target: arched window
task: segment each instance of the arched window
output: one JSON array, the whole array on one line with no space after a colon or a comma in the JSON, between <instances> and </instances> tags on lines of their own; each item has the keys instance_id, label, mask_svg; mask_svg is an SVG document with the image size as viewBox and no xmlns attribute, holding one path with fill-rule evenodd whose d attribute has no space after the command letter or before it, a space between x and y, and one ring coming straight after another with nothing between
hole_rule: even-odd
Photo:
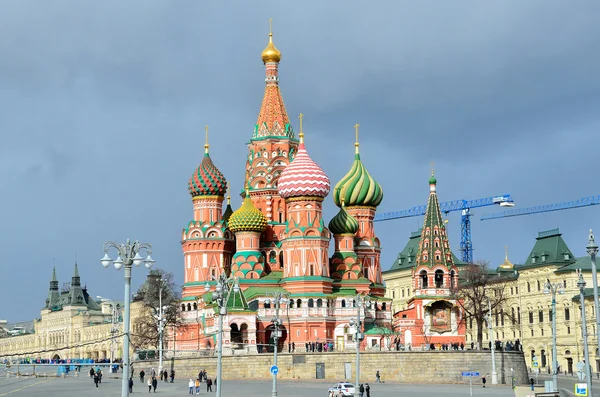
<instances>
[{"instance_id":1,"label":"arched window","mask_svg":"<svg viewBox=\"0 0 600 397\"><path fill-rule=\"evenodd\" d=\"M435 241L435 248L439 248L439 241Z\"/></svg>"},{"instance_id":2,"label":"arched window","mask_svg":"<svg viewBox=\"0 0 600 397\"><path fill-rule=\"evenodd\" d=\"M385 311L386 309L386 304L384 301L382 304L382 310Z\"/></svg>"},{"instance_id":3,"label":"arched window","mask_svg":"<svg viewBox=\"0 0 600 397\"><path fill-rule=\"evenodd\" d=\"M189 302L187 305L187 311L191 311L191 305Z\"/></svg>"},{"instance_id":4,"label":"arched window","mask_svg":"<svg viewBox=\"0 0 600 397\"><path fill-rule=\"evenodd\" d=\"M346 302L347 301L343 300L341 302L341 307L344 308L346 307Z\"/></svg>"},{"instance_id":5,"label":"arched window","mask_svg":"<svg viewBox=\"0 0 600 397\"><path fill-rule=\"evenodd\" d=\"M540 291L541 289L541 285L539 279L537 282L537 290Z\"/></svg>"},{"instance_id":6,"label":"arched window","mask_svg":"<svg viewBox=\"0 0 600 397\"><path fill-rule=\"evenodd\" d=\"M193 304L193 310L197 310L198 309L197 304L195 301Z\"/></svg>"},{"instance_id":7,"label":"arched window","mask_svg":"<svg viewBox=\"0 0 600 397\"><path fill-rule=\"evenodd\" d=\"M308 306L309 308L313 308L314 306L314 300L311 298L309 298L308 302Z\"/></svg>"},{"instance_id":8,"label":"arched window","mask_svg":"<svg viewBox=\"0 0 600 397\"><path fill-rule=\"evenodd\" d=\"M317 304L315 305L319 308L323 306L323 302L322 299L317 299Z\"/></svg>"},{"instance_id":9,"label":"arched window","mask_svg":"<svg viewBox=\"0 0 600 397\"><path fill-rule=\"evenodd\" d=\"M264 308L267 309L271 308L271 306L270 302L264 302Z\"/></svg>"},{"instance_id":10,"label":"arched window","mask_svg":"<svg viewBox=\"0 0 600 397\"><path fill-rule=\"evenodd\" d=\"M294 303L295 303L293 299L290 299L289 302L289 308L293 308L294 307Z\"/></svg>"},{"instance_id":11,"label":"arched window","mask_svg":"<svg viewBox=\"0 0 600 397\"><path fill-rule=\"evenodd\" d=\"M181 306L181 310L184 311L185 311L185 304L182 304Z\"/></svg>"},{"instance_id":12,"label":"arched window","mask_svg":"<svg viewBox=\"0 0 600 397\"><path fill-rule=\"evenodd\" d=\"M298 308L301 308L302 306L302 301L301 299L297 299L296 303Z\"/></svg>"},{"instance_id":13,"label":"arched window","mask_svg":"<svg viewBox=\"0 0 600 397\"><path fill-rule=\"evenodd\" d=\"M531 292L531 287L529 282L527 282L527 292Z\"/></svg>"},{"instance_id":14,"label":"arched window","mask_svg":"<svg viewBox=\"0 0 600 397\"><path fill-rule=\"evenodd\" d=\"M421 283L421 288L428 288L428 278L426 270L422 270L419 274L420 275Z\"/></svg>"},{"instance_id":15,"label":"arched window","mask_svg":"<svg viewBox=\"0 0 600 397\"><path fill-rule=\"evenodd\" d=\"M443 287L443 282L444 274L442 270L440 269L439 269L435 271L435 284L436 288L440 288Z\"/></svg>"},{"instance_id":16,"label":"arched window","mask_svg":"<svg viewBox=\"0 0 600 397\"><path fill-rule=\"evenodd\" d=\"M453 269L450 273L450 287L453 288L455 287L455 277L456 275L454 270Z\"/></svg>"}]
</instances>

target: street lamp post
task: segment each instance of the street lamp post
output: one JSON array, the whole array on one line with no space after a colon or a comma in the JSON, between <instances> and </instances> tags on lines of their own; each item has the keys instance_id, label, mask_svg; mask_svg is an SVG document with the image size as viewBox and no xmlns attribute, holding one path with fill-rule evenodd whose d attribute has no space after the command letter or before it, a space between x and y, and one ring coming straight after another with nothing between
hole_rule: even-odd
<instances>
[{"instance_id":1,"label":"street lamp post","mask_svg":"<svg viewBox=\"0 0 600 397\"><path fill-rule=\"evenodd\" d=\"M586 316L584 296L584 291L586 283L583 278L583 273L582 275L581 269L578 269L579 276L577 284L580 290L581 318L582 316L582 335L584 346L585 372L588 391L588 395L592 396L592 389L590 369L587 326L586 321Z\"/></svg>"},{"instance_id":2,"label":"street lamp post","mask_svg":"<svg viewBox=\"0 0 600 397\"><path fill-rule=\"evenodd\" d=\"M592 229L590 229L589 236L588 244L586 247L587 251L590 256L591 260L591 266L593 287L594 299L594 309L596 325L596 335L597 347L600 355L600 314L598 284L597 278L596 259L596 255L598 252L598 246L595 242L595 240Z\"/></svg>"},{"instance_id":3,"label":"street lamp post","mask_svg":"<svg viewBox=\"0 0 600 397\"><path fill-rule=\"evenodd\" d=\"M159 279L161 284L159 287L159 307L154 309L155 313L154 317L157 322L157 326L159 337L159 373L162 374L163 368L163 340L164 330L166 322L165 313L169 306L162 306L162 279Z\"/></svg>"},{"instance_id":4,"label":"street lamp post","mask_svg":"<svg viewBox=\"0 0 600 397\"><path fill-rule=\"evenodd\" d=\"M118 317L116 305L113 300L101 297L100 295L96 297L103 302L109 303L111 307L111 325L110 332L111 336L110 349L111 354L110 361L112 364L114 361L114 354L116 342L114 338L116 333L118 332L117 325L117 317Z\"/></svg>"},{"instance_id":5,"label":"street lamp post","mask_svg":"<svg viewBox=\"0 0 600 397\"><path fill-rule=\"evenodd\" d=\"M138 241L131 243L129 239L124 244L120 244L110 241L104 243L103 249L105 254L101 261L102 265L107 269L112 263L118 271L124 266L125 272L124 276L125 280L124 305L123 326L123 367L122 386L121 397L129 397L129 383L128 381L130 372L129 351L130 322L131 284L131 271L133 265L140 266L143 262L148 270L156 262L151 258L152 246L148 243L141 243ZM116 249L118 255L116 260L113 260L108 254L111 248ZM145 260L139 253L143 250L148 254Z\"/></svg>"},{"instance_id":6,"label":"street lamp post","mask_svg":"<svg viewBox=\"0 0 600 397\"><path fill-rule=\"evenodd\" d=\"M279 317L279 312L281 304L286 302L286 298L289 296L287 293L280 291L273 292L267 292L266 294L267 298L264 303L270 304L272 299L276 310L275 316L271 321L273 324L273 332L272 332L274 343L274 361L273 365L277 366L278 341L281 336L281 331L279 327L282 325L282 321ZM272 374L273 379L272 388L272 397L277 397L277 373Z\"/></svg>"},{"instance_id":7,"label":"street lamp post","mask_svg":"<svg viewBox=\"0 0 600 397\"><path fill-rule=\"evenodd\" d=\"M553 345L552 350L553 383L553 391L558 391L558 372L557 349L556 320L556 294L564 294L564 289L562 283L552 283L548 280L545 284L544 289L544 294L552 294L552 341Z\"/></svg>"},{"instance_id":8,"label":"street lamp post","mask_svg":"<svg viewBox=\"0 0 600 397\"><path fill-rule=\"evenodd\" d=\"M496 370L495 355L495 345L493 335L493 320L491 304L491 300L488 296L489 325L489 333L490 345L492 364L492 377L491 384L498 384L498 379Z\"/></svg>"},{"instance_id":9,"label":"street lamp post","mask_svg":"<svg viewBox=\"0 0 600 397\"><path fill-rule=\"evenodd\" d=\"M216 283L214 291L212 295L212 300L216 302L219 309L218 337L217 338L217 353L218 355L216 381L216 397L221 397L222 371L222 348L223 318L227 313L226 303L230 292L239 293L240 289L239 284L237 279L233 277L229 278L223 273L218 279L212 278ZM211 290L211 285L207 282L204 288L206 293Z\"/></svg>"},{"instance_id":10,"label":"street lamp post","mask_svg":"<svg viewBox=\"0 0 600 397\"><path fill-rule=\"evenodd\" d=\"M357 316L356 320L352 319L350 321L350 326L356 326L355 336L356 354L356 369L355 373L356 377L355 382L355 396L359 396L360 368L360 342L364 339L364 335L361 331L362 320L361 319L361 309L364 307L371 307L371 302L369 296L357 294L355 298L356 305L357 311Z\"/></svg>"}]
</instances>

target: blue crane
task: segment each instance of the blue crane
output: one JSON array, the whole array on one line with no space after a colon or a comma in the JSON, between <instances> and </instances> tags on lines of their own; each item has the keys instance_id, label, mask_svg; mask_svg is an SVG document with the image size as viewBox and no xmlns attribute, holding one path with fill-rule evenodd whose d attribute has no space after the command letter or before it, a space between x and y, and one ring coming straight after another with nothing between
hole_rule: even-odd
<instances>
[{"instance_id":1,"label":"blue crane","mask_svg":"<svg viewBox=\"0 0 600 397\"><path fill-rule=\"evenodd\" d=\"M454 211L461 211L461 241L460 246L461 256L461 260L468 263L473 263L473 252L471 234L470 209L494 205L500 205L501 207L510 206L514 206L514 202L509 193L503 195L473 200L457 200L440 203L440 209L443 213L447 214ZM422 216L426 214L427 205L419 205L406 210L379 214L375 216L374 221L376 222L396 219L409 217Z\"/></svg>"},{"instance_id":2,"label":"blue crane","mask_svg":"<svg viewBox=\"0 0 600 397\"><path fill-rule=\"evenodd\" d=\"M481 217L481 221L495 219L518 216L549 212L558 211L576 208L591 206L600 204L600 196L590 196L581 198L577 200L570 201L552 204L543 205L517 209L484 215Z\"/></svg>"}]
</instances>

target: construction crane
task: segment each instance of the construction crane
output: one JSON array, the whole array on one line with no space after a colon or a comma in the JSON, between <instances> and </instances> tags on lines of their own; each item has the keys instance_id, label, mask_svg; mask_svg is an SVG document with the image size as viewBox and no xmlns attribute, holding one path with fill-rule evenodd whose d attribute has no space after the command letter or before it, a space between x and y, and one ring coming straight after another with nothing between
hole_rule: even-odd
<instances>
[{"instance_id":1,"label":"construction crane","mask_svg":"<svg viewBox=\"0 0 600 397\"><path fill-rule=\"evenodd\" d=\"M440 203L440 210L445 214L455 211L461 211L461 241L460 246L461 256L461 260L467 263L473 263L473 253L471 233L470 210L474 208L496 205L503 207L510 206L514 206L514 202L509 193L503 195L473 200L457 200ZM375 216L374 221L376 222L418 216L422 216L426 214L427 205L419 205L406 210L379 214Z\"/></svg>"},{"instance_id":2,"label":"construction crane","mask_svg":"<svg viewBox=\"0 0 600 397\"><path fill-rule=\"evenodd\" d=\"M487 220L534 214L557 211L583 207L592 206L600 204L600 196L590 196L581 198L577 200L570 201L552 204L543 205L517 209L484 215L481 218L482 221Z\"/></svg>"}]
</instances>

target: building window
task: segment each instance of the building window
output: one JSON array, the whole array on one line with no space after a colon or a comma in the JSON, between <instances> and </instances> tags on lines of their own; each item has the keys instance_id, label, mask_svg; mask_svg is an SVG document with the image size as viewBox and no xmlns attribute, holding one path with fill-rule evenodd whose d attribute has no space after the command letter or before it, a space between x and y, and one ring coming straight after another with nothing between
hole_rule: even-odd
<instances>
[{"instance_id":1,"label":"building window","mask_svg":"<svg viewBox=\"0 0 600 397\"><path fill-rule=\"evenodd\" d=\"M500 316L501 325L504 326L504 314L503 309L501 309Z\"/></svg>"},{"instance_id":2,"label":"building window","mask_svg":"<svg viewBox=\"0 0 600 397\"><path fill-rule=\"evenodd\" d=\"M543 311L541 310L539 310L538 315L539 323L543 323L544 318L543 315Z\"/></svg>"},{"instance_id":3,"label":"building window","mask_svg":"<svg viewBox=\"0 0 600 397\"><path fill-rule=\"evenodd\" d=\"M534 337L534 331L535 330L531 329L531 336Z\"/></svg>"},{"instance_id":4,"label":"building window","mask_svg":"<svg viewBox=\"0 0 600 397\"><path fill-rule=\"evenodd\" d=\"M401 294L403 298L405 297L405 293L404 289L402 289Z\"/></svg>"},{"instance_id":5,"label":"building window","mask_svg":"<svg viewBox=\"0 0 600 397\"><path fill-rule=\"evenodd\" d=\"M517 320L518 324L521 324L521 316L520 307L518 307L517 310Z\"/></svg>"},{"instance_id":6,"label":"building window","mask_svg":"<svg viewBox=\"0 0 600 397\"><path fill-rule=\"evenodd\" d=\"M563 287L566 288L567 288L567 281L565 280L563 280Z\"/></svg>"},{"instance_id":7,"label":"building window","mask_svg":"<svg viewBox=\"0 0 600 397\"><path fill-rule=\"evenodd\" d=\"M511 288L511 295L515 294L514 293L514 290L513 292L514 288L512 286Z\"/></svg>"},{"instance_id":8,"label":"building window","mask_svg":"<svg viewBox=\"0 0 600 397\"><path fill-rule=\"evenodd\" d=\"M537 290L540 291L541 289L541 285L539 279L537 282Z\"/></svg>"},{"instance_id":9,"label":"building window","mask_svg":"<svg viewBox=\"0 0 600 397\"><path fill-rule=\"evenodd\" d=\"M528 293L531 292L530 284L531 283L527 282L527 291Z\"/></svg>"},{"instance_id":10,"label":"building window","mask_svg":"<svg viewBox=\"0 0 600 397\"><path fill-rule=\"evenodd\" d=\"M435 284L436 288L441 288L443 285L443 281L444 275L442 270L439 269L435 271ZM436 256L436 258L439 258L439 256Z\"/></svg>"},{"instance_id":11,"label":"building window","mask_svg":"<svg viewBox=\"0 0 600 397\"><path fill-rule=\"evenodd\" d=\"M549 310L548 321L552 322L551 321L553 320L553 316L552 309Z\"/></svg>"},{"instance_id":12,"label":"building window","mask_svg":"<svg viewBox=\"0 0 600 397\"><path fill-rule=\"evenodd\" d=\"M395 292L396 291L392 290L392 298L395 299Z\"/></svg>"},{"instance_id":13,"label":"building window","mask_svg":"<svg viewBox=\"0 0 600 397\"><path fill-rule=\"evenodd\" d=\"M514 325L516 321L515 312L514 306L512 309L511 307L511 321L512 325Z\"/></svg>"},{"instance_id":14,"label":"building window","mask_svg":"<svg viewBox=\"0 0 600 397\"><path fill-rule=\"evenodd\" d=\"M530 311L529 314L529 323L532 324L533 324L534 320L534 316L532 311Z\"/></svg>"},{"instance_id":15,"label":"building window","mask_svg":"<svg viewBox=\"0 0 600 397\"><path fill-rule=\"evenodd\" d=\"M515 292L518 296L519 292L519 289L517 285L515 288Z\"/></svg>"},{"instance_id":16,"label":"building window","mask_svg":"<svg viewBox=\"0 0 600 397\"><path fill-rule=\"evenodd\" d=\"M571 328L569 327L567 327L567 334L570 334L571 332Z\"/></svg>"},{"instance_id":17,"label":"building window","mask_svg":"<svg viewBox=\"0 0 600 397\"><path fill-rule=\"evenodd\" d=\"M570 320L570 312L568 307L566 307L565 310L565 319L566 321Z\"/></svg>"},{"instance_id":18,"label":"building window","mask_svg":"<svg viewBox=\"0 0 600 397\"><path fill-rule=\"evenodd\" d=\"M428 288L428 279L426 270L422 270L420 273L421 283L421 288Z\"/></svg>"}]
</instances>

